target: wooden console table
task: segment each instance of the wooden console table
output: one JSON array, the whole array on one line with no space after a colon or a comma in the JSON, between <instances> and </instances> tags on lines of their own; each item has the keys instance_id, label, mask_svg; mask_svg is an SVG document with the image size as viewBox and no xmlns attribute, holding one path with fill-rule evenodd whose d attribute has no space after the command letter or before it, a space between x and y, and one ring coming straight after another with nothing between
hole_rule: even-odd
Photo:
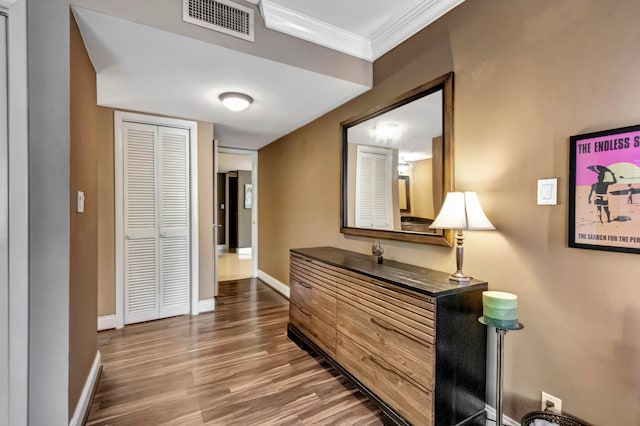
<instances>
[{"instance_id":1,"label":"wooden console table","mask_svg":"<svg viewBox=\"0 0 640 426\"><path fill-rule=\"evenodd\" d=\"M475 280L466 285L450 282L446 273L387 260L380 266L374 257L329 247L290 250L290 321L287 332L291 339L321 355L376 403L390 421L397 424L434 425L443 426L484 424L486 376L486 328L477 322L482 313L482 291L487 289L487 282Z\"/></svg>"}]
</instances>

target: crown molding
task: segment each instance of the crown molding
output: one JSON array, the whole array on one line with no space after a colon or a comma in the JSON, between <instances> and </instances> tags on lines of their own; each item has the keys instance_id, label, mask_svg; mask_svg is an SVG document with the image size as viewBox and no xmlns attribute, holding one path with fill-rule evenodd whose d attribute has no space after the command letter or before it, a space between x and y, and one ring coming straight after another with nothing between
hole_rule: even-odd
<instances>
[{"instance_id":1,"label":"crown molding","mask_svg":"<svg viewBox=\"0 0 640 426\"><path fill-rule=\"evenodd\" d=\"M401 18L374 36L372 40L373 60L377 59L416 33L432 23L457 6L466 0L431 0L422 3L407 13Z\"/></svg>"},{"instance_id":2,"label":"crown molding","mask_svg":"<svg viewBox=\"0 0 640 426\"><path fill-rule=\"evenodd\" d=\"M261 0L259 4L261 13L267 28L287 34L301 39L369 61L373 61L371 40L359 35L302 14L279 5L269 0Z\"/></svg>"},{"instance_id":3,"label":"crown molding","mask_svg":"<svg viewBox=\"0 0 640 426\"><path fill-rule=\"evenodd\" d=\"M451 10L466 0L427 0L419 4L393 23L383 28L370 39L305 15L279 5L271 0L259 0L260 10L267 28L318 44L368 61L374 61ZM253 2L258 0L249 0Z\"/></svg>"}]
</instances>

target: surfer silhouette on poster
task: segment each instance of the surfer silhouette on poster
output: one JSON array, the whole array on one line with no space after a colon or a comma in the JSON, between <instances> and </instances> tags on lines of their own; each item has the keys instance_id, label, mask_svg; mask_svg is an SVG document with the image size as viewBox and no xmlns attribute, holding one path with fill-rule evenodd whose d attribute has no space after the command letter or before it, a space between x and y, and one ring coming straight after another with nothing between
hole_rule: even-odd
<instances>
[{"instance_id":1,"label":"surfer silhouette on poster","mask_svg":"<svg viewBox=\"0 0 640 426\"><path fill-rule=\"evenodd\" d=\"M593 202L597 207L598 215L601 224L603 223L602 212L603 208L607 217L607 223L611 222L609 206L608 189L610 185L617 183L615 175L611 170L604 166L597 165L593 165L586 168L598 173L598 179L597 183L592 184L588 199L589 204L591 204L593 194L595 194Z\"/></svg>"}]
</instances>

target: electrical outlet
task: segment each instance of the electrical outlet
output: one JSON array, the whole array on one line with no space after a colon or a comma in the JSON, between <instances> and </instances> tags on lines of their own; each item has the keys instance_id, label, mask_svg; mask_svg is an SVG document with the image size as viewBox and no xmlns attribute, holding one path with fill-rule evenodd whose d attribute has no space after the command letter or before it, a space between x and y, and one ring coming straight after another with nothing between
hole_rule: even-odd
<instances>
[{"instance_id":1,"label":"electrical outlet","mask_svg":"<svg viewBox=\"0 0 640 426\"><path fill-rule=\"evenodd\" d=\"M543 411L547 410L558 414L562 414L562 400L559 398L549 394L542 391L541 396L541 410Z\"/></svg>"}]
</instances>

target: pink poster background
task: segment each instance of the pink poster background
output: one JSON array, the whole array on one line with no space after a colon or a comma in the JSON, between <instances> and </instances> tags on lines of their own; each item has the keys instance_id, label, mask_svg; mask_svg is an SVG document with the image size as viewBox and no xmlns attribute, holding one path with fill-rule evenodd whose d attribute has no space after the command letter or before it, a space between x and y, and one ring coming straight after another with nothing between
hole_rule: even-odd
<instances>
[{"instance_id":1,"label":"pink poster background","mask_svg":"<svg viewBox=\"0 0 640 426\"><path fill-rule=\"evenodd\" d=\"M581 186L590 185L597 182L598 174L588 169L589 166L598 165L608 167L614 164L622 162L628 162L640 167L640 131L623 133L578 140L576 144L576 186ZM596 151L598 142L604 143L609 140L611 144L629 144L629 148L613 149L605 151ZM590 152L585 152L580 146L585 146L590 148Z\"/></svg>"}]
</instances>

